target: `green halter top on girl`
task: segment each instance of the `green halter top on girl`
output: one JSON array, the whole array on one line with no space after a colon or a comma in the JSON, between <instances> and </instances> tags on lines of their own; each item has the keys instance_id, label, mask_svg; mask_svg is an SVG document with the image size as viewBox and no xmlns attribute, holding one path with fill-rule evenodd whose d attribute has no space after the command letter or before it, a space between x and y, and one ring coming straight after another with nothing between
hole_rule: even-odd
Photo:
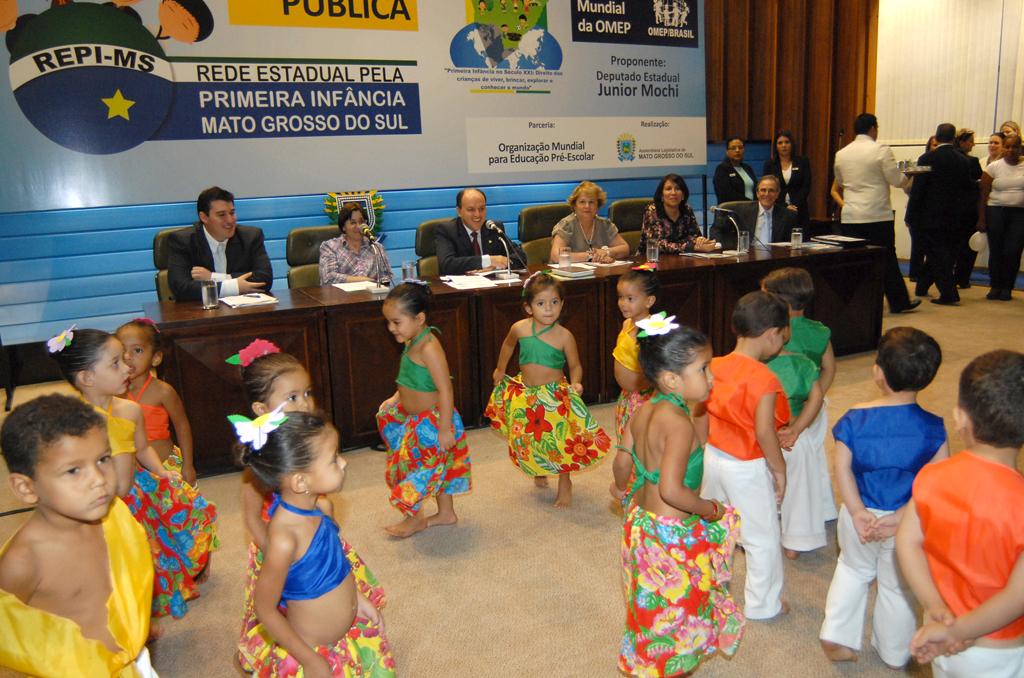
<instances>
[{"instance_id":1,"label":"green halter top on girl","mask_svg":"<svg viewBox=\"0 0 1024 678\"><path fill-rule=\"evenodd\" d=\"M415 391L426 392L432 392L438 390L427 367L414 363L408 355L409 351L426 336L432 331L440 333L437 327L430 326L423 329L404 349L401 357L399 372L395 383Z\"/></svg>"},{"instance_id":2,"label":"green halter top on girl","mask_svg":"<svg viewBox=\"0 0 1024 678\"><path fill-rule=\"evenodd\" d=\"M566 360L564 352L542 341L539 337L552 329L556 325L557 321L538 332L536 330L536 322L531 319L531 336L524 336L519 339L519 365L535 364L561 371L565 367Z\"/></svg>"},{"instance_id":3,"label":"green halter top on girl","mask_svg":"<svg viewBox=\"0 0 1024 678\"><path fill-rule=\"evenodd\" d=\"M702 445L691 451L683 481L684 486L695 491L699 490L703 475L703 464L704 450ZM656 486L660 480L660 470L650 471L646 469L636 453L635 448L630 450L635 471L635 480L633 486L629 489L628 498L632 496L646 482ZM659 393L649 401L653 405L660 401L665 400L680 408L689 416L690 412L684 400L677 394L665 394Z\"/></svg>"}]
</instances>

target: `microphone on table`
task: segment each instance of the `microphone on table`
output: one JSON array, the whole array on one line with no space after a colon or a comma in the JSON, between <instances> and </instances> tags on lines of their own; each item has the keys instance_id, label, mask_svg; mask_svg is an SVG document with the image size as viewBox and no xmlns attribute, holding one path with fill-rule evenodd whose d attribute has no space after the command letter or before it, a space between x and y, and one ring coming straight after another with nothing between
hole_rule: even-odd
<instances>
[{"instance_id":1,"label":"microphone on table","mask_svg":"<svg viewBox=\"0 0 1024 678\"><path fill-rule=\"evenodd\" d=\"M501 228L500 229L493 220L487 220L485 224L486 228L497 233L506 253L506 272L501 274L503 278L508 280L517 279L519 277L511 273L511 257L506 235Z\"/></svg>"},{"instance_id":2,"label":"microphone on table","mask_svg":"<svg viewBox=\"0 0 1024 678\"><path fill-rule=\"evenodd\" d=\"M736 238L735 250L736 249L738 255L740 250L738 250L740 237L739 235L740 231L737 223L734 217L736 213L735 211L717 206L711 206L710 211L723 214L731 222L734 227Z\"/></svg>"},{"instance_id":3,"label":"microphone on table","mask_svg":"<svg viewBox=\"0 0 1024 678\"><path fill-rule=\"evenodd\" d=\"M367 226L363 226L361 231L363 236L364 236L370 240L370 242L375 242L376 240L372 230Z\"/></svg>"}]
</instances>

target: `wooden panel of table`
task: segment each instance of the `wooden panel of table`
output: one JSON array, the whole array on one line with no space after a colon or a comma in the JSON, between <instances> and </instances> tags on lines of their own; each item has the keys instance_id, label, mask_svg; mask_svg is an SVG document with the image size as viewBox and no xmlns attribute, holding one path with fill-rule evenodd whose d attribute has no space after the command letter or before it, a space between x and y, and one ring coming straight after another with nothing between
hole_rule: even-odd
<instances>
[{"instance_id":1,"label":"wooden panel of table","mask_svg":"<svg viewBox=\"0 0 1024 678\"><path fill-rule=\"evenodd\" d=\"M329 355L329 376L333 399L333 417L341 432L343 449L364 446L379 441L375 416L380 402L394 395L402 347L389 332L382 313L383 297L364 292L346 293L330 286L302 290L305 294L323 305L325 313L326 348ZM440 283L433 283L429 323L440 330L439 337L444 348L452 376L455 406L469 427L477 425L481 412L475 384L479 383L476 344L476 306L473 295L455 290Z\"/></svg>"},{"instance_id":2,"label":"wooden panel of table","mask_svg":"<svg viewBox=\"0 0 1024 678\"><path fill-rule=\"evenodd\" d=\"M166 347L161 375L181 393L194 432L197 470L205 474L232 470L232 431L224 416L249 409L240 384L240 369L222 362L257 336L268 339L295 356L309 368L320 407L332 414L341 431L343 449L362 446L377 441L375 415L378 404L393 393L402 348L389 333L381 311L383 299L365 292L347 293L330 286L277 292L281 302L273 306L203 311L196 302L147 304L144 311L159 324ZM663 255L658 273L662 288L660 308L709 334L716 356L729 352L736 343L730 327L731 313L741 295L758 288L761 277L780 266L803 266L815 277L816 298L810 315L831 327L836 355L875 349L882 328L882 249L868 248L823 252L796 252L775 248L731 259L706 259ZM479 425L492 385L492 375L500 346L511 324L525 315L519 284L474 291L458 291L436 282L429 322L439 328L454 381L455 403L468 427ZM611 353L623 318L617 307L616 281L628 267L600 268L593 279L567 281L562 323L575 335L584 372L584 399L590 403L614 401L619 391L614 379ZM519 368L514 355L507 372L515 374Z\"/></svg>"},{"instance_id":3,"label":"wooden panel of table","mask_svg":"<svg viewBox=\"0 0 1024 678\"><path fill-rule=\"evenodd\" d=\"M271 341L303 363L310 373L316 398L320 406L330 411L332 390L327 370L322 306L310 297L295 290L276 291L278 305L231 309L223 305L215 310L204 311L198 302L181 303L167 302L146 304L144 310L147 316L157 322L160 329L164 359L159 369L161 376L175 388L183 400L193 433L195 464L199 473L208 474L237 470L234 459L234 434L226 416L233 413L252 415L241 382L241 367L225 363L226 359L246 346L257 336Z\"/></svg>"}]
</instances>

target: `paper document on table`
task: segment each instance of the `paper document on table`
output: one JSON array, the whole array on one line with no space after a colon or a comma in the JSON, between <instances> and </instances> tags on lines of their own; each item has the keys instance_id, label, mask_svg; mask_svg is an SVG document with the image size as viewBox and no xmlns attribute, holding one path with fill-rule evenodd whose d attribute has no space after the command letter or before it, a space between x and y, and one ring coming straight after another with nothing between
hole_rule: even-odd
<instances>
[{"instance_id":1,"label":"paper document on table","mask_svg":"<svg viewBox=\"0 0 1024 678\"><path fill-rule=\"evenodd\" d=\"M630 265L634 262L626 260L618 260L608 263L591 262L587 264L595 267L613 267L626 265Z\"/></svg>"},{"instance_id":2,"label":"paper document on table","mask_svg":"<svg viewBox=\"0 0 1024 678\"><path fill-rule=\"evenodd\" d=\"M369 281L358 281L360 282L340 283L335 283L331 285L345 292L354 292L368 290L376 286L375 282Z\"/></svg>"},{"instance_id":3,"label":"paper document on table","mask_svg":"<svg viewBox=\"0 0 1024 678\"><path fill-rule=\"evenodd\" d=\"M479 275L452 275L442 277L441 281L456 289L463 290L491 288L496 287L495 283L487 278Z\"/></svg>"},{"instance_id":4,"label":"paper document on table","mask_svg":"<svg viewBox=\"0 0 1024 678\"><path fill-rule=\"evenodd\" d=\"M721 252L684 252L682 255L692 257L710 259L727 258L736 256L736 250L728 250Z\"/></svg>"},{"instance_id":5,"label":"paper document on table","mask_svg":"<svg viewBox=\"0 0 1024 678\"><path fill-rule=\"evenodd\" d=\"M275 304L278 303L278 299L272 296L261 293L251 293L241 295L222 297L219 301L233 308L261 305Z\"/></svg>"}]
</instances>

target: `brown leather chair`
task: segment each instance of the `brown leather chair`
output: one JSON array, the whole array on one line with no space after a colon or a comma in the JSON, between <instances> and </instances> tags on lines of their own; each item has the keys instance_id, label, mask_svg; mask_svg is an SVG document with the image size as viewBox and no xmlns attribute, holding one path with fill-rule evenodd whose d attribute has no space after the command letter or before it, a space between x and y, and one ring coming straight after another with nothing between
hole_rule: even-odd
<instances>
[{"instance_id":1,"label":"brown leather chair","mask_svg":"<svg viewBox=\"0 0 1024 678\"><path fill-rule=\"evenodd\" d=\"M727 237L723 239L734 241L731 249L735 247L735 237L731 235L735 233L735 227L726 214L719 213L715 213L715 219L711 228L708 232L708 236L712 238L712 232L717 229L726 231ZM717 206L723 209L735 211L738 206L753 204L757 201L751 201L743 200L741 201L729 201L721 203Z\"/></svg>"},{"instance_id":2,"label":"brown leather chair","mask_svg":"<svg viewBox=\"0 0 1024 678\"><path fill-rule=\"evenodd\" d=\"M162 230L154 236L153 245L153 257L154 265L157 270L155 277L155 284L158 301L175 301L168 279L169 237L172 233L183 230L188 230L193 227L179 227Z\"/></svg>"},{"instance_id":3,"label":"brown leather chair","mask_svg":"<svg viewBox=\"0 0 1024 678\"><path fill-rule=\"evenodd\" d=\"M329 226L307 227L294 229L289 232L286 244L286 258L289 268L287 279L289 288L316 287L320 285L319 270L319 250L322 243L340 235L339 227L333 225Z\"/></svg>"},{"instance_id":4,"label":"brown leather chair","mask_svg":"<svg viewBox=\"0 0 1024 678\"><path fill-rule=\"evenodd\" d=\"M422 222L417 229L415 239L415 252L418 257L418 277L423 278L437 277L439 273L439 266L435 246L435 227L451 220L447 218L440 218Z\"/></svg>"},{"instance_id":5,"label":"brown leather chair","mask_svg":"<svg viewBox=\"0 0 1024 678\"><path fill-rule=\"evenodd\" d=\"M528 207L521 210L518 219L518 229L519 237L526 255L528 265L543 264L548 263L551 246L551 233L558 221L572 213L572 207L567 203L555 203Z\"/></svg>"},{"instance_id":6,"label":"brown leather chair","mask_svg":"<svg viewBox=\"0 0 1024 678\"><path fill-rule=\"evenodd\" d=\"M642 228L643 214L647 207L653 201L649 198L628 198L614 201L609 208L609 218L616 226L620 234L629 245L631 253L635 253L639 246Z\"/></svg>"}]
</instances>

